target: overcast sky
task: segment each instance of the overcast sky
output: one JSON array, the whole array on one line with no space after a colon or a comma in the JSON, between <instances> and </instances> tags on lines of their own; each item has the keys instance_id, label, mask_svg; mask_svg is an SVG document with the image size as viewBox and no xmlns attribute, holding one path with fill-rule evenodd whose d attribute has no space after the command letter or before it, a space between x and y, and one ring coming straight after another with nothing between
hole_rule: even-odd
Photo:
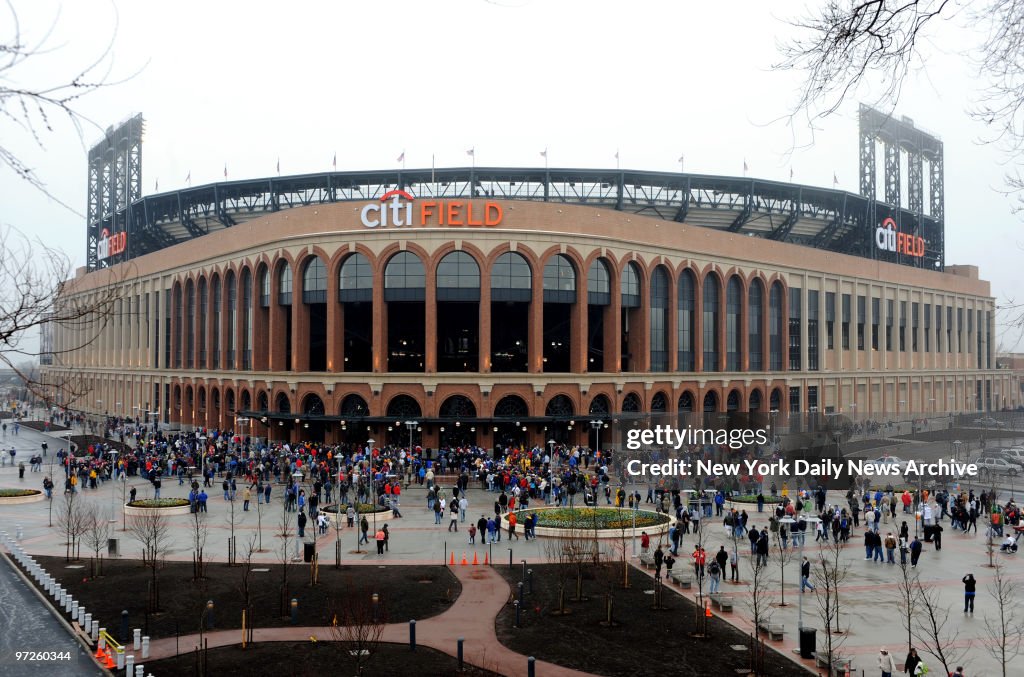
<instances>
[{"instance_id":1,"label":"overcast sky","mask_svg":"<svg viewBox=\"0 0 1024 677\"><path fill-rule=\"evenodd\" d=\"M0 222L34 233L83 264L85 253L86 151L106 127L140 111L147 120L143 151L144 193L182 188L190 171L193 185L222 180L226 163L230 180L274 175L279 157L282 174L328 171L335 152L339 171L393 168L404 149L407 167L467 165L466 148L475 147L477 166L544 166L539 152L547 147L551 167L614 167L618 149L622 168L678 171L681 154L688 172L742 176L744 158L752 177L788 181L791 167L797 182L831 187L834 174L843 190L858 191L856 99L811 134L806 123L785 124L799 81L795 75L772 69L797 3L555 0L377 0L362 2L126 2L122 0L13 0L26 42L46 40L47 52L17 71L18 84L51 83L97 58L112 41L111 80L128 80L84 97L77 107L93 124L80 137L71 125L57 120L40 149L7 121L0 121L0 139L32 164L54 195L79 210L75 214L34 191L8 171L0 171ZM964 54L976 40L959 19L938 25L925 67L908 81L896 111L941 137L945 147L947 264L978 264L1000 303L1017 296L1021 280L1021 220L1012 211L1014 200L1001 194L1005 159L994 146L978 143L986 130L965 115L977 95L976 78ZM0 31L8 30L11 22L3 16Z\"/></svg>"}]
</instances>

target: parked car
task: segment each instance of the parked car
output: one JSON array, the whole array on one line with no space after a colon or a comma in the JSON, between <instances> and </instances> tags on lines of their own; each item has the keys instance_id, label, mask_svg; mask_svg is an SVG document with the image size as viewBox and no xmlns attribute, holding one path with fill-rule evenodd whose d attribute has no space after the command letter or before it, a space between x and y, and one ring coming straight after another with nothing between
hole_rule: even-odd
<instances>
[{"instance_id":1,"label":"parked car","mask_svg":"<svg viewBox=\"0 0 1024 677\"><path fill-rule=\"evenodd\" d=\"M980 474L986 474L1009 475L1015 476L1020 474L1022 469L1020 465L1012 463L1004 458L990 457L981 458L976 462Z\"/></svg>"},{"instance_id":2,"label":"parked car","mask_svg":"<svg viewBox=\"0 0 1024 677\"><path fill-rule=\"evenodd\" d=\"M1001 428L1005 427L1004 423L992 417L982 417L973 420L973 424L979 426Z\"/></svg>"}]
</instances>

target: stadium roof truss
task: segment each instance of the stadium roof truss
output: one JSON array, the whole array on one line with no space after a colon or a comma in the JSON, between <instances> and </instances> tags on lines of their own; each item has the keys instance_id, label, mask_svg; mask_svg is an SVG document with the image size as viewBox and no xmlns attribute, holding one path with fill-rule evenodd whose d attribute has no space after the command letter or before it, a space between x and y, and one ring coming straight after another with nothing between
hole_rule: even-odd
<instances>
[{"instance_id":1,"label":"stadium roof truss","mask_svg":"<svg viewBox=\"0 0 1024 677\"><path fill-rule=\"evenodd\" d=\"M418 198L447 199L473 198L551 202L599 207L746 235L920 267L942 269L943 263L943 221L915 210L899 209L865 196L811 186L747 178L660 172L588 169L448 168L357 172L335 172L216 183L138 198L114 213L112 222L128 224L127 251L109 259L111 263L147 254L281 210L312 205L379 199L386 192L400 187ZM880 250L874 245L876 228L891 215L903 229L922 236L927 243L925 256L916 258Z\"/></svg>"}]
</instances>

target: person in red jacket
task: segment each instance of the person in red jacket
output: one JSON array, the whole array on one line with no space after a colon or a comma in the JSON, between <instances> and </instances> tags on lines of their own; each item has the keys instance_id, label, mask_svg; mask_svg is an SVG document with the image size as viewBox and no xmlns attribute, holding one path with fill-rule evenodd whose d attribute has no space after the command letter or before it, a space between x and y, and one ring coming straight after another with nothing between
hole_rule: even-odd
<instances>
[{"instance_id":1,"label":"person in red jacket","mask_svg":"<svg viewBox=\"0 0 1024 677\"><path fill-rule=\"evenodd\" d=\"M695 574L699 580L703 577L705 571L706 553L702 547L695 545L694 551L691 556L692 560L693 558Z\"/></svg>"},{"instance_id":2,"label":"person in red jacket","mask_svg":"<svg viewBox=\"0 0 1024 677\"><path fill-rule=\"evenodd\" d=\"M650 537L646 531L642 531L641 538L641 555L649 551L650 541Z\"/></svg>"}]
</instances>

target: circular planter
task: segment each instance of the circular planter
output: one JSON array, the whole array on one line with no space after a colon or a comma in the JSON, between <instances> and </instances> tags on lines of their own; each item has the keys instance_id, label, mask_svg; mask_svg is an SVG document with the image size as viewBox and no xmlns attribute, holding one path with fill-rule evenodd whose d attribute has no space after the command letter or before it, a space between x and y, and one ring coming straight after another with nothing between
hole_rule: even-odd
<instances>
[{"instance_id":1,"label":"circular planter","mask_svg":"<svg viewBox=\"0 0 1024 677\"><path fill-rule=\"evenodd\" d=\"M356 517L357 524L359 517L364 515L371 516L375 514L390 513L392 509L383 507L379 507L374 511L374 504L360 503L357 510ZM347 504L341 512L336 512L338 504L330 504L318 509L321 512L327 515L333 526L335 521L341 519L345 519L347 511Z\"/></svg>"},{"instance_id":2,"label":"circular planter","mask_svg":"<svg viewBox=\"0 0 1024 677\"><path fill-rule=\"evenodd\" d=\"M631 523L624 530L620 528L603 528L595 530L589 526L586 517L581 516L575 535L571 527L565 527L537 526L534 530L537 536L543 536L567 538L575 536L594 537L601 539L622 538L624 531L627 537L639 537L644 530L651 536L659 535L668 532L672 519L667 515L645 510L636 511L637 517L643 516L665 521L660 523L646 526L637 525L634 530L632 526L632 511L624 507L621 511L622 518ZM566 507L552 507L531 508L515 511L517 518L517 528L521 532L524 513L542 513L546 511L559 510L568 511ZM613 513L617 516L620 511L614 508L598 508L599 511ZM501 516L501 528L507 529L507 514ZM581 511L593 510L590 508L577 508Z\"/></svg>"},{"instance_id":3,"label":"circular planter","mask_svg":"<svg viewBox=\"0 0 1024 677\"><path fill-rule=\"evenodd\" d=\"M183 505L152 506L125 504L124 509L125 515L132 516L149 515L158 514L171 516L176 515L185 515L190 514L190 505L186 500ZM152 499L143 499L134 503L145 503ZM184 499L159 499L162 500L180 500L184 501Z\"/></svg>"},{"instance_id":4,"label":"circular planter","mask_svg":"<svg viewBox=\"0 0 1024 677\"><path fill-rule=\"evenodd\" d=\"M0 505L10 505L36 502L45 500L45 495L41 490L2 489L0 492ZM23 495L3 495L3 492L30 492Z\"/></svg>"}]
</instances>

